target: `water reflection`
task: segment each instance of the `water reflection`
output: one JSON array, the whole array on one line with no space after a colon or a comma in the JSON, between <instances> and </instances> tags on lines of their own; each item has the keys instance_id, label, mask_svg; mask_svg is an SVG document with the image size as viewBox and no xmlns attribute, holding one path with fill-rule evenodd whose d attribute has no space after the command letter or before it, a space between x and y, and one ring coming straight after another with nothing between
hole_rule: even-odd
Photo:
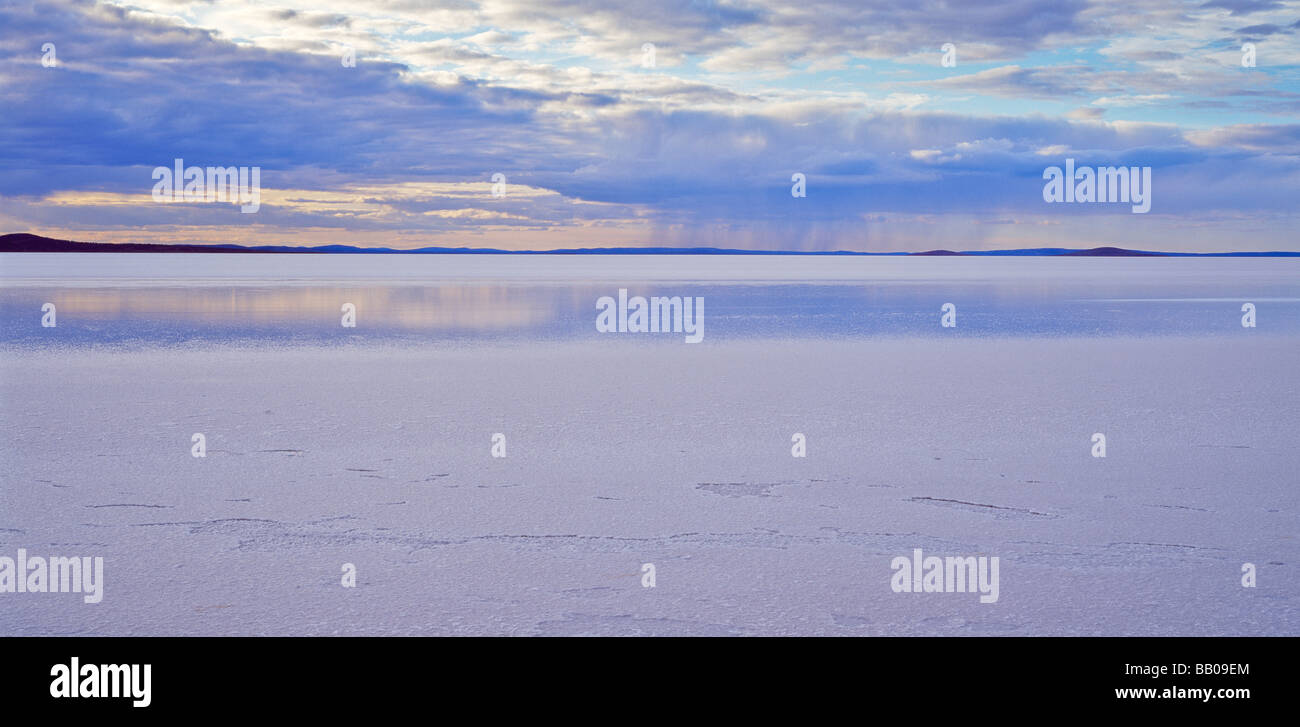
<instances>
[{"instance_id":1,"label":"water reflection","mask_svg":"<svg viewBox=\"0 0 1300 727\"><path fill-rule=\"evenodd\" d=\"M626 288L630 296L703 296L706 301L706 342L747 337L791 339L808 337L936 336L1250 335L1240 324L1240 303L1253 300L1260 308L1258 333L1300 333L1300 280L1289 261L1222 261L1224 274L1214 275L1204 261L1147 260L1145 277L1132 274L1133 261L1114 261L1121 275L1109 275L1101 260L1077 267L1045 267L1033 260L980 261L961 276L966 260L915 260L909 276L852 282L827 280L833 269L808 282L788 279L748 282L726 279L637 281L638 268L616 261L574 260L582 276L566 276L567 260L548 260L556 280L476 279L464 276L421 283L409 277L408 258L384 257L357 262L370 272L340 284L337 260L330 260L329 280L312 279L309 268L293 280L260 278L254 259L222 264L251 266L228 278L159 280L141 257L110 256L118 276L104 278L102 266L65 270L60 277L49 259L40 259L40 274L23 275L20 265L0 271L0 344L44 346L107 343L170 345L191 342L269 341L295 343L526 339L602 339L595 329L596 299ZM57 305L58 328L42 329L40 311L46 301ZM940 309L947 302L957 306L957 328L940 327ZM340 326L343 303L357 306L357 328ZM647 334L638 339L680 343L681 336ZM134 276L127 276L133 259L142 262ZM384 268L394 272L392 281L378 276ZM780 271L780 259L764 263ZM826 259L828 270L839 262Z\"/></svg>"}]
</instances>

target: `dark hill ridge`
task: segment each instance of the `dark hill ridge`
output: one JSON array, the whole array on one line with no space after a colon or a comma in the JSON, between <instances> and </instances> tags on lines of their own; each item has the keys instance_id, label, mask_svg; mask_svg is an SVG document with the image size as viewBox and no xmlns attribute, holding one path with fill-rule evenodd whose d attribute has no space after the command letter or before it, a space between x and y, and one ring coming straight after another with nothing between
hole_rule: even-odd
<instances>
[{"instance_id":1,"label":"dark hill ridge","mask_svg":"<svg viewBox=\"0 0 1300 727\"><path fill-rule=\"evenodd\" d=\"M1061 254L1074 256L1081 255L1104 256L1150 256L1157 255L1156 253L1131 250L1113 247L1101 247L1084 251L1078 250L1066 251Z\"/></svg>"},{"instance_id":2,"label":"dark hill ridge","mask_svg":"<svg viewBox=\"0 0 1300 727\"><path fill-rule=\"evenodd\" d=\"M1132 250L1114 247L1101 247L1089 249L1041 248L1010 250L966 251L936 250L912 253L896 252L812 251L768 251L713 248L682 248L660 247L625 248L585 248L533 251L513 251L485 248L462 248L430 247L407 250L387 248L367 248L344 245L301 246L248 246L232 244L199 245L189 244L103 243L58 240L28 233L0 234L0 252L28 252L53 253L66 252L173 253L402 254L634 255L672 254L677 255L783 255L850 256L910 255L923 256L1086 256L1109 257L1298 257L1300 252L1290 251L1206 253L1173 253Z\"/></svg>"},{"instance_id":3,"label":"dark hill ridge","mask_svg":"<svg viewBox=\"0 0 1300 727\"><path fill-rule=\"evenodd\" d=\"M0 235L0 252L201 252L259 252L256 250L236 245L157 245L137 243L124 243L120 244L80 242L54 239L26 233Z\"/></svg>"}]
</instances>

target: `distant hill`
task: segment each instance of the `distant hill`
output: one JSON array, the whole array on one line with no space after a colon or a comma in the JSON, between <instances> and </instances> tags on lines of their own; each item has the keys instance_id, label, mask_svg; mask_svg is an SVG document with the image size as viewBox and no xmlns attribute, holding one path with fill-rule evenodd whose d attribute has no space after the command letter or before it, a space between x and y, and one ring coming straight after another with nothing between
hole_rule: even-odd
<instances>
[{"instance_id":1,"label":"distant hill","mask_svg":"<svg viewBox=\"0 0 1300 727\"><path fill-rule=\"evenodd\" d=\"M1043 248L1004 250L974 251L957 254L988 256L1086 256L1109 257L1158 257L1174 255L1167 253L1133 250L1108 246L1089 249ZM1218 253L1214 255L1230 255L1234 253Z\"/></svg>"},{"instance_id":2,"label":"distant hill","mask_svg":"<svg viewBox=\"0 0 1300 727\"><path fill-rule=\"evenodd\" d=\"M1108 257L1298 257L1299 251L1204 253L1173 253L1132 250L1114 247L1101 247L1088 249L1046 248L968 251L934 250L914 253L894 252L818 251L771 251L711 248L643 247L635 248L581 248L537 251L514 251L486 248L425 247L416 249L368 248L344 245L298 246L248 246L232 244L199 245L187 244L102 243L61 240L28 233L0 234L0 252L58 253L63 252L168 253L402 254L512 254L535 255L722 255L905 256L1085 256Z\"/></svg>"},{"instance_id":3,"label":"distant hill","mask_svg":"<svg viewBox=\"0 0 1300 727\"><path fill-rule=\"evenodd\" d=\"M262 251L236 245L157 245L137 243L98 243L82 242L54 239L26 233L0 235L0 252L191 252L202 253L225 252L257 252Z\"/></svg>"}]
</instances>

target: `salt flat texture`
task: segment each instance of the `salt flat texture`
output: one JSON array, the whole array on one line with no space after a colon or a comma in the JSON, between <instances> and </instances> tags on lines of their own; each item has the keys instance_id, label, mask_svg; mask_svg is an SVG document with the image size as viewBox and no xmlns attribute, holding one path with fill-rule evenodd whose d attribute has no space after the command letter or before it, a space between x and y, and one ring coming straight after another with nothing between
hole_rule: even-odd
<instances>
[{"instance_id":1,"label":"salt flat texture","mask_svg":"<svg viewBox=\"0 0 1300 727\"><path fill-rule=\"evenodd\" d=\"M612 339L560 342L281 347L204 345L117 350L10 347L0 351L0 552L105 557L105 599L91 606L75 594L0 594L0 634L228 635L401 634L1300 635L1297 339L1263 332L1239 337L1050 337L1015 339L733 340L692 345ZM982 605L973 593L905 594L890 590L890 561L918 547L928 555L1000 556L1000 600ZM808 435L808 458L790 457L792 432ZM505 460L488 455L494 431L509 437ZM193 432L207 433L208 457L189 456ZM357 565L358 588L340 587L340 566ZM1258 566L1258 588L1240 586L1243 562ZM1107 458L1090 456L1092 433L1107 434ZM657 565L657 587L641 587L641 564Z\"/></svg>"}]
</instances>

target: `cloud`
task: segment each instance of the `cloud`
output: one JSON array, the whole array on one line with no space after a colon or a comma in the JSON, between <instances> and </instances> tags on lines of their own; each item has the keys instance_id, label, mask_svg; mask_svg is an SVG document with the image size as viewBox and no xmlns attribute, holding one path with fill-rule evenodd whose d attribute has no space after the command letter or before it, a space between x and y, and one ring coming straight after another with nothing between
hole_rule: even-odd
<instances>
[{"instance_id":1,"label":"cloud","mask_svg":"<svg viewBox=\"0 0 1300 727\"><path fill-rule=\"evenodd\" d=\"M1137 106L1151 104L1171 98L1170 94L1146 94L1140 95L1114 97L1107 97L1099 98L1092 102L1093 105L1105 107L1118 107Z\"/></svg>"},{"instance_id":2,"label":"cloud","mask_svg":"<svg viewBox=\"0 0 1300 727\"><path fill-rule=\"evenodd\" d=\"M1131 18L1109 2L942 3L676 2L656 6L598 1L411 3L183 3L142 0L136 6L58 0L43 6L0 6L0 98L7 120L0 128L0 218L31 228L92 231L119 238L220 241L253 237L307 243L392 239L401 247L489 239L500 246L566 247L585 244L721 244L729 247L900 249L1018 241L1034 234L1131 236L1133 244L1197 218L1220 233L1218 247L1240 244L1231 226L1245 209L1268 220L1279 237L1294 229L1299 94L1269 66L1287 51L1260 46L1261 69L1243 69L1228 35L1254 27L1287 27L1287 7L1202 7L1143 0ZM1085 163L1154 166L1158 201L1141 226L1115 209L1046 208L1041 199L1042 169L1069 154ZM179 157L191 164L262 167L263 209L244 216L228 205L152 204L150 170ZM958 68L939 67L940 45L951 40L958 47ZM488 185L492 173L506 174L511 193L494 199ZM42 67L40 45L48 40L58 46L58 66ZM789 195L794 173L807 176L807 198ZM644 42L656 43L656 65L640 65ZM357 48L356 67L341 64L343 46Z\"/></svg>"},{"instance_id":3,"label":"cloud","mask_svg":"<svg viewBox=\"0 0 1300 727\"><path fill-rule=\"evenodd\" d=\"M1277 10L1285 7L1284 3L1273 0L1211 0L1202 4L1200 8L1213 8L1229 10L1232 15L1245 15L1263 11Z\"/></svg>"},{"instance_id":4,"label":"cloud","mask_svg":"<svg viewBox=\"0 0 1300 727\"><path fill-rule=\"evenodd\" d=\"M928 85L942 89L951 89L1018 98L1024 97L1053 99L1083 95L1097 88L1096 74L1086 66L1069 66L1045 68L1023 68L1017 65L1008 65L932 81Z\"/></svg>"},{"instance_id":5,"label":"cloud","mask_svg":"<svg viewBox=\"0 0 1300 727\"><path fill-rule=\"evenodd\" d=\"M1191 130L1186 133L1187 140L1198 147L1211 148L1232 148L1300 156L1300 124L1280 125L1242 124L1225 127L1201 130Z\"/></svg>"}]
</instances>

